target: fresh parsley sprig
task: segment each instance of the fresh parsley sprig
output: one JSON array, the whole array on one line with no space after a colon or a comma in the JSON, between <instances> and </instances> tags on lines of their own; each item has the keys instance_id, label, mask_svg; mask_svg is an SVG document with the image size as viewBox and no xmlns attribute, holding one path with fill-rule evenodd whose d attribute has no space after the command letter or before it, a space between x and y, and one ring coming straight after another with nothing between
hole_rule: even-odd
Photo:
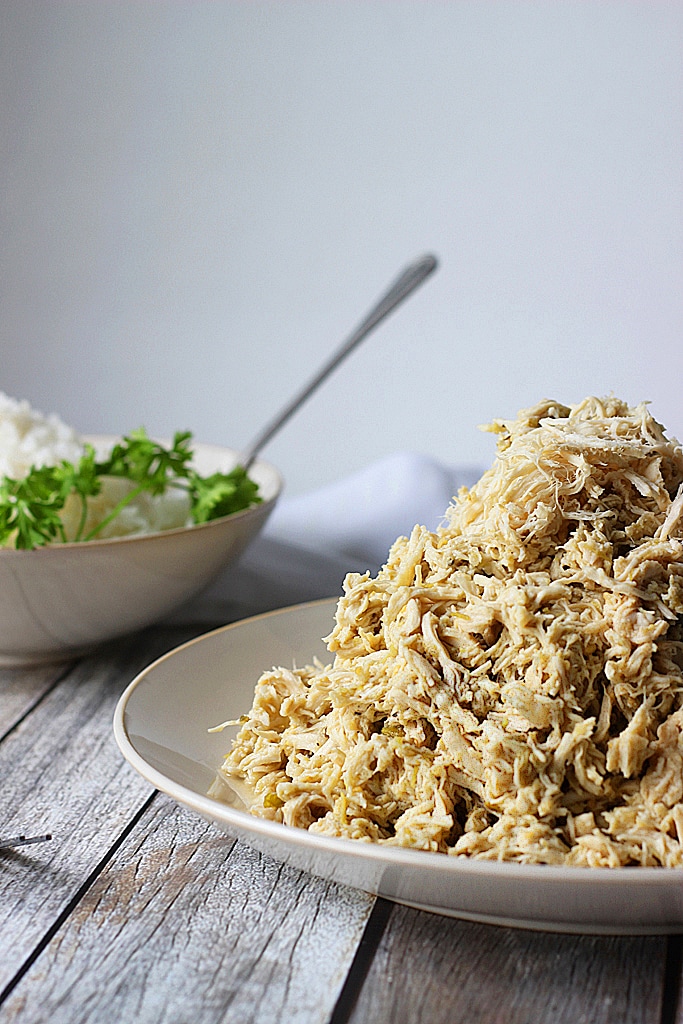
<instances>
[{"instance_id":1,"label":"fresh parsley sprig","mask_svg":"<svg viewBox=\"0 0 683 1024\"><path fill-rule=\"evenodd\" d=\"M190 492L192 499L192 513L195 523L202 523L231 514L261 501L258 495L258 484L253 481L243 467L237 466L227 474L215 473L205 479L193 472L190 478Z\"/></svg>"},{"instance_id":2,"label":"fresh parsley sprig","mask_svg":"<svg viewBox=\"0 0 683 1024\"><path fill-rule=\"evenodd\" d=\"M30 549L57 541L66 541L64 527L60 514L70 493L77 493L85 506L87 497L99 493L101 486L94 469L94 451L88 448L77 466L65 461L54 467L33 467L27 476L18 480L5 476L0 482L0 545L4 545L12 538L17 549Z\"/></svg>"},{"instance_id":3,"label":"fresh parsley sprig","mask_svg":"<svg viewBox=\"0 0 683 1024\"><path fill-rule=\"evenodd\" d=\"M69 496L75 494L81 501L81 517L75 540L91 540L143 491L157 496L170 487L185 489L190 497L192 519L198 525L246 508L261 501L257 485L240 465L227 473L216 473L204 478L192 467L191 432L176 432L171 448L167 448L148 437L141 427L117 443L106 458L97 460L95 450L88 444L77 465L64 461L53 467L33 467L20 481L6 476L0 482L0 546L11 544L19 549L29 549L66 540L61 513ZM84 536L88 499L101 491L103 477L122 477L134 484L130 491L97 526Z\"/></svg>"},{"instance_id":4,"label":"fresh parsley sprig","mask_svg":"<svg viewBox=\"0 0 683 1024\"><path fill-rule=\"evenodd\" d=\"M123 477L138 484L141 490L146 490L153 494L160 494L170 485L189 477L191 472L189 465L192 458L190 443L192 435L189 431L175 433L172 447L168 449L149 438L144 428L139 428L123 438L112 449L107 459L96 464L99 475Z\"/></svg>"}]
</instances>

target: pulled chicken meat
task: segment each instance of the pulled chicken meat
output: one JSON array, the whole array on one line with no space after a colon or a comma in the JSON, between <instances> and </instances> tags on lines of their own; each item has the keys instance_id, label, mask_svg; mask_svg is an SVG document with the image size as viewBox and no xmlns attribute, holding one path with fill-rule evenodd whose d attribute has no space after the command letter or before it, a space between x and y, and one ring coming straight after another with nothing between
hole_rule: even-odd
<instances>
[{"instance_id":1,"label":"pulled chicken meat","mask_svg":"<svg viewBox=\"0 0 683 1024\"><path fill-rule=\"evenodd\" d=\"M248 786L251 813L318 833L468 857L532 863L590 866L681 866L683 856L683 454L643 404L633 408L616 398L591 398L569 407L550 400L486 427L498 436L496 461L473 488L460 490L435 533L418 524L409 537L397 538L379 575L349 573L327 643L331 663L265 672L211 792L219 796L226 781Z\"/></svg>"}]
</instances>

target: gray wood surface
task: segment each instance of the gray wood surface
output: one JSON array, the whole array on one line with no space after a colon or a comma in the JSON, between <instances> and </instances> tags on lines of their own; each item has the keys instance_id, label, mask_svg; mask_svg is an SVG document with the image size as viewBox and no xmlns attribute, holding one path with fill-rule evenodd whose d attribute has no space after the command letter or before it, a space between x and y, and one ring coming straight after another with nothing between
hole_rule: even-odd
<instances>
[{"instance_id":1,"label":"gray wood surface","mask_svg":"<svg viewBox=\"0 0 683 1024\"><path fill-rule=\"evenodd\" d=\"M144 665L172 644L172 635L160 631L105 648L98 656L81 661L50 688L28 717L22 717L0 745L1 817L3 835L52 833L53 841L3 852L0 912L0 993L77 895L152 792L151 787L134 772L122 758L113 738L112 715L120 693ZM34 695L36 681L27 673L27 688Z\"/></svg>"},{"instance_id":2,"label":"gray wood surface","mask_svg":"<svg viewBox=\"0 0 683 1024\"><path fill-rule=\"evenodd\" d=\"M394 907L350 1017L352 1024L421 1024L612 1024L658 1024L662 1021L667 937L591 937L532 932L464 922L398 906Z\"/></svg>"},{"instance_id":3,"label":"gray wood surface","mask_svg":"<svg viewBox=\"0 0 683 1024\"><path fill-rule=\"evenodd\" d=\"M182 1024L200 1022L323 1024L329 1019L374 901L369 896L325 882L273 862L183 811L159 793L69 918L13 991L0 1012L0 1021L109 1024L113 1021L134 1021L138 1024Z\"/></svg>"},{"instance_id":4,"label":"gray wood surface","mask_svg":"<svg viewBox=\"0 0 683 1024\"><path fill-rule=\"evenodd\" d=\"M68 665L50 665L16 669L0 668L0 741L15 726L17 722L33 708L69 668Z\"/></svg>"}]
</instances>

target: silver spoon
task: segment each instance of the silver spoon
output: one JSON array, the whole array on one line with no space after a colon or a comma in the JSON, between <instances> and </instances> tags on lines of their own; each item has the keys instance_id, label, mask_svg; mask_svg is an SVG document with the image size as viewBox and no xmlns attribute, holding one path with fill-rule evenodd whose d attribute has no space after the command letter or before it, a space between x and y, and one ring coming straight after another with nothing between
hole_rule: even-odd
<instances>
[{"instance_id":1,"label":"silver spoon","mask_svg":"<svg viewBox=\"0 0 683 1024\"><path fill-rule=\"evenodd\" d=\"M370 332L419 285L436 269L438 262L435 256L427 254L407 266L373 307L356 329L331 356L315 375L259 433L243 451L237 463L247 470L259 452L273 436L310 396L327 377Z\"/></svg>"}]
</instances>

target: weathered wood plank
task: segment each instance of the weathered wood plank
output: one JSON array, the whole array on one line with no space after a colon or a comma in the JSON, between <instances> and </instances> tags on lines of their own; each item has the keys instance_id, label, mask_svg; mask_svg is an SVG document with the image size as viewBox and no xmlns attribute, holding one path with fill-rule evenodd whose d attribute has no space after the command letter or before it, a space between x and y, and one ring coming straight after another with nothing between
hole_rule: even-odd
<instances>
[{"instance_id":1,"label":"weathered wood plank","mask_svg":"<svg viewBox=\"0 0 683 1024\"><path fill-rule=\"evenodd\" d=\"M374 902L371 897L280 865L221 833L158 794L106 868L7 1000L0 1013L2 1023L100 1024L128 1020L141 1024L261 1024L323 1024L328 1021Z\"/></svg>"},{"instance_id":2,"label":"weathered wood plank","mask_svg":"<svg viewBox=\"0 0 683 1024\"><path fill-rule=\"evenodd\" d=\"M679 934L669 936L667 946L667 965L661 1020L661 1024L683 1024L683 936Z\"/></svg>"},{"instance_id":3,"label":"weathered wood plank","mask_svg":"<svg viewBox=\"0 0 683 1024\"><path fill-rule=\"evenodd\" d=\"M596 937L538 933L463 922L395 906L350 1018L352 1024L414 1024L419 1020L435 1024L583 1024L660 1024L666 965L666 937Z\"/></svg>"},{"instance_id":4,"label":"weathered wood plank","mask_svg":"<svg viewBox=\"0 0 683 1024\"><path fill-rule=\"evenodd\" d=\"M11 732L0 746L0 819L3 835L52 833L53 841L0 853L0 993L5 988L57 917L70 902L153 791L122 759L112 735L112 714L118 697L130 680L147 662L186 637L176 631L156 630L144 635L126 639L77 664Z\"/></svg>"},{"instance_id":5,"label":"weathered wood plank","mask_svg":"<svg viewBox=\"0 0 683 1024\"><path fill-rule=\"evenodd\" d=\"M25 715L33 708L63 674L68 671L70 666L60 665L45 665L22 668L0 668L0 739Z\"/></svg>"}]
</instances>

